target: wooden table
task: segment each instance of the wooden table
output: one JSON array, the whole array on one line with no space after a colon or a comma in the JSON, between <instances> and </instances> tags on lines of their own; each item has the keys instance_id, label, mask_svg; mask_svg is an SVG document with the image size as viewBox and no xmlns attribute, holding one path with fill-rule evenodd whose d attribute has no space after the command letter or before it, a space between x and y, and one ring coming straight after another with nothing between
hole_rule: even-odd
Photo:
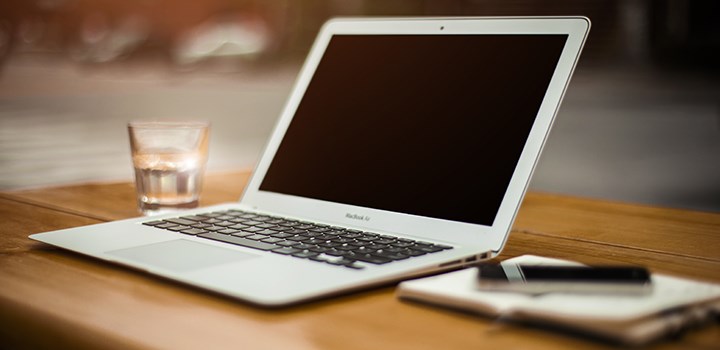
<instances>
[{"instance_id":1,"label":"wooden table","mask_svg":"<svg viewBox=\"0 0 720 350\"><path fill-rule=\"evenodd\" d=\"M0 346L93 348L294 349L470 349L474 348L515 349L605 349L613 346L574 336L528 327L495 322L481 317L400 301L394 297L394 285L280 310L259 309L233 300L29 240L28 234L136 216L133 186L127 183L104 183L0 193ZM501 259L527 254L571 259L586 263L638 263L650 267L654 271L720 283L720 214L667 209L536 193L530 193L526 198ZM248 177L248 172L208 175L203 202L209 204L237 200ZM713 325L676 339L655 344L656 349L720 348L720 326Z\"/></svg>"}]
</instances>

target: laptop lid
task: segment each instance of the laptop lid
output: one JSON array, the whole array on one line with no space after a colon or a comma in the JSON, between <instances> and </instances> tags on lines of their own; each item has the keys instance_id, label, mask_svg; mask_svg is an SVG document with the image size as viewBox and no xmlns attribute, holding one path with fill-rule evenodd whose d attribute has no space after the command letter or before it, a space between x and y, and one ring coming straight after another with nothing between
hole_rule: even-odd
<instances>
[{"instance_id":1,"label":"laptop lid","mask_svg":"<svg viewBox=\"0 0 720 350\"><path fill-rule=\"evenodd\" d=\"M323 27L299 75L292 93L240 202L259 211L263 211L377 232L392 233L465 245L478 245L478 249L499 251L505 241L578 58L589 27L587 18L484 18L390 19L333 19Z\"/></svg>"}]
</instances>

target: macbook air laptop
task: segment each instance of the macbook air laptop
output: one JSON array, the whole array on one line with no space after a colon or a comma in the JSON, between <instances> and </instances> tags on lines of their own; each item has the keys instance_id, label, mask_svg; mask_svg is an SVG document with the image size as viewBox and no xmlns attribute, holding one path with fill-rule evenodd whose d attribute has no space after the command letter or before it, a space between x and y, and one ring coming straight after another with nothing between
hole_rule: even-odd
<instances>
[{"instance_id":1,"label":"macbook air laptop","mask_svg":"<svg viewBox=\"0 0 720 350\"><path fill-rule=\"evenodd\" d=\"M589 19L578 17L553 18L460 18L344 19L330 20L320 31L284 109L240 201L154 217L145 217L31 235L32 239L264 306L283 306L447 269L452 269L494 257L502 250L589 30Z\"/></svg>"}]
</instances>

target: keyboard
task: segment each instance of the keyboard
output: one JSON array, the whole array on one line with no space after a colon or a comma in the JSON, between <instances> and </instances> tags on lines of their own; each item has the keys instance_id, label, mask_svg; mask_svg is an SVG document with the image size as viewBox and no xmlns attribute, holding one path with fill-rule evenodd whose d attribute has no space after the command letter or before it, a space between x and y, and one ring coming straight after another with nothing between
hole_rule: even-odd
<instances>
[{"instance_id":1,"label":"keyboard","mask_svg":"<svg viewBox=\"0 0 720 350\"><path fill-rule=\"evenodd\" d=\"M146 222L142 224L161 229L168 230L207 239L275 253L353 269L361 269L365 267L363 263L380 265L452 249L452 246L438 244L352 229L247 212L240 210L228 210Z\"/></svg>"}]
</instances>

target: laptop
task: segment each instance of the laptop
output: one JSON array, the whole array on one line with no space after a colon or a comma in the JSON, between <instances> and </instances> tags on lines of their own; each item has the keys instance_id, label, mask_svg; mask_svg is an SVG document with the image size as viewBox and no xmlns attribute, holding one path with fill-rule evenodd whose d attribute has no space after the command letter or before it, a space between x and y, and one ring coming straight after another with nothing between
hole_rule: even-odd
<instances>
[{"instance_id":1,"label":"laptop","mask_svg":"<svg viewBox=\"0 0 720 350\"><path fill-rule=\"evenodd\" d=\"M243 300L261 306L283 306L371 287L443 270L454 269L497 256L503 248L590 28L589 19L580 17L549 18L407 18L333 19L323 26L298 77L284 109L240 201L152 217L143 217L31 235L32 239Z\"/></svg>"}]
</instances>

